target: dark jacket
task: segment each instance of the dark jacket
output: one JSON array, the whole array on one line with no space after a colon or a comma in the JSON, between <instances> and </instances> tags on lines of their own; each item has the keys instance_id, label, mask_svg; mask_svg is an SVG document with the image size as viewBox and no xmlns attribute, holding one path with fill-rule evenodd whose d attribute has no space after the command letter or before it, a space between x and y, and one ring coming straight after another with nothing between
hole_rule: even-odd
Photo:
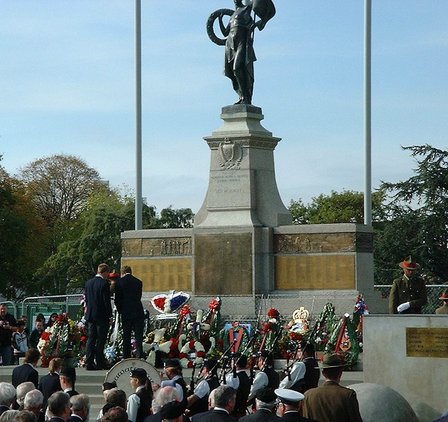
<instances>
[{"instance_id":1,"label":"dark jacket","mask_svg":"<svg viewBox=\"0 0 448 422\"><path fill-rule=\"evenodd\" d=\"M227 413L223 411L214 409L213 411L199 418L199 422L236 422L236 420Z\"/></svg>"},{"instance_id":2,"label":"dark jacket","mask_svg":"<svg viewBox=\"0 0 448 422\"><path fill-rule=\"evenodd\" d=\"M39 377L37 370L30 364L26 363L19 366L15 367L12 373L12 385L15 387L24 382L30 381L34 384L37 389L38 385Z\"/></svg>"},{"instance_id":3,"label":"dark jacket","mask_svg":"<svg viewBox=\"0 0 448 422\"><path fill-rule=\"evenodd\" d=\"M142 292L142 282L131 274L126 274L117 281L115 287L115 304L119 313L121 314L123 320L132 319L144 319L144 310L141 302Z\"/></svg>"},{"instance_id":4,"label":"dark jacket","mask_svg":"<svg viewBox=\"0 0 448 422\"><path fill-rule=\"evenodd\" d=\"M55 373L51 374L49 373L41 378L39 383L38 388L42 393L44 397L43 409L46 409L47 405L48 398L55 392L62 390L60 383L59 373Z\"/></svg>"},{"instance_id":5,"label":"dark jacket","mask_svg":"<svg viewBox=\"0 0 448 422\"><path fill-rule=\"evenodd\" d=\"M265 372L268 378L268 387L274 389L278 388L280 383L280 377L273 367L267 367L262 371Z\"/></svg>"},{"instance_id":6,"label":"dark jacket","mask_svg":"<svg viewBox=\"0 0 448 422\"><path fill-rule=\"evenodd\" d=\"M236 398L235 411L234 409L235 414L245 414L247 406L247 401L249 394L251 386L251 381L249 377L245 371L240 371L236 373L239 380L239 386L237 391Z\"/></svg>"},{"instance_id":7,"label":"dark jacket","mask_svg":"<svg viewBox=\"0 0 448 422\"><path fill-rule=\"evenodd\" d=\"M293 422L316 422L316 421L301 416L298 411L291 411L287 413L285 413L280 419L279 417L278 422L282 421Z\"/></svg>"},{"instance_id":8,"label":"dark jacket","mask_svg":"<svg viewBox=\"0 0 448 422\"><path fill-rule=\"evenodd\" d=\"M87 308L86 317L87 322L108 321L112 316L111 298L109 282L98 275L87 281L85 287L85 296Z\"/></svg>"},{"instance_id":9,"label":"dark jacket","mask_svg":"<svg viewBox=\"0 0 448 422\"><path fill-rule=\"evenodd\" d=\"M274 413L273 413L266 409L258 409L256 412L242 417L239 420L239 422L262 422L275 421L281 419Z\"/></svg>"}]
</instances>

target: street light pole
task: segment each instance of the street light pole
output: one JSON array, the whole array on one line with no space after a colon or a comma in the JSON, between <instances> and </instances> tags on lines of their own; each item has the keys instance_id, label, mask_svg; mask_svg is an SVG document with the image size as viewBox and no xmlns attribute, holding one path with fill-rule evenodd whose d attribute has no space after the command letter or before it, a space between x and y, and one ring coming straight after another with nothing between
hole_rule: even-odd
<instances>
[{"instance_id":1,"label":"street light pole","mask_svg":"<svg viewBox=\"0 0 448 422\"><path fill-rule=\"evenodd\" d=\"M136 186L135 209L135 230L142 230L142 106L141 83L141 0L135 0L135 42L136 64Z\"/></svg>"}]
</instances>

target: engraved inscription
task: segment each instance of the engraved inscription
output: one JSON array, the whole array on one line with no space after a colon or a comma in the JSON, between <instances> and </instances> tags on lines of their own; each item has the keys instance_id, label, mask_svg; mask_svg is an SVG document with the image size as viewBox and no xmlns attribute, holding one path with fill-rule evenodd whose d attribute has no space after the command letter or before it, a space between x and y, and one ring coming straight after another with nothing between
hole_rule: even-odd
<instances>
[{"instance_id":1,"label":"engraved inscription","mask_svg":"<svg viewBox=\"0 0 448 422\"><path fill-rule=\"evenodd\" d=\"M409 357L425 357L448 358L448 328L419 328L408 327L406 330L406 355Z\"/></svg>"},{"instance_id":2,"label":"engraved inscription","mask_svg":"<svg viewBox=\"0 0 448 422\"><path fill-rule=\"evenodd\" d=\"M353 233L343 233L321 234L304 234L282 235L274 235L274 253L283 254L318 253L351 252L355 252L355 237Z\"/></svg>"}]
</instances>

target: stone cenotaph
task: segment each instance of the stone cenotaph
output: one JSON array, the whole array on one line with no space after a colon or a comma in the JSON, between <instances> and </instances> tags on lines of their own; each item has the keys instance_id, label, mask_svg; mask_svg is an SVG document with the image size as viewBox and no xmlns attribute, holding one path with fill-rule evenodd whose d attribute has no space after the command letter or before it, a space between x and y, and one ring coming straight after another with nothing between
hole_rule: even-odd
<instances>
[{"instance_id":1,"label":"stone cenotaph","mask_svg":"<svg viewBox=\"0 0 448 422\"><path fill-rule=\"evenodd\" d=\"M193 306L200 307L207 306L211 296L227 296L231 299L223 301L222 314L253 316L257 313L256 298L260 295L269 295L270 306L278 307L284 315L303 305L316 314L330 300L341 313L352 310L357 294L363 292L370 309L375 308L373 286L373 232L370 226L351 224L291 225L291 216L280 197L275 179L274 150L280 140L262 126L263 115L261 108L252 105L254 52L251 31L262 28L276 12L271 0L258 0L247 5L235 0L235 11L220 8L210 16L207 27L210 38L219 45L225 45L225 75L229 77L239 98L237 104L221 108L222 126L204 138L211 151L211 158L208 190L202 206L196 215L193 229L138 230L122 233L122 263L132 266L134 274L142 280L147 297L164 291L181 290L191 293ZM225 40L215 36L213 27L217 19ZM222 20L227 14L230 18L226 26ZM259 20L253 22L252 11Z\"/></svg>"}]
</instances>

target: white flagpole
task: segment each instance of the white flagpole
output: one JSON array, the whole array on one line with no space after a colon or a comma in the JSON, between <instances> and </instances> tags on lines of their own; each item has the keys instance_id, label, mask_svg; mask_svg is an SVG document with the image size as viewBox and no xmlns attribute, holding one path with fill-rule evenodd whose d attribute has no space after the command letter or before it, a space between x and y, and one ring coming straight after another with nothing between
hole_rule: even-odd
<instances>
[{"instance_id":1,"label":"white flagpole","mask_svg":"<svg viewBox=\"0 0 448 422\"><path fill-rule=\"evenodd\" d=\"M141 78L141 0L135 0L135 42L136 64L136 179L135 214L135 230L142 230L142 111Z\"/></svg>"},{"instance_id":2,"label":"white flagpole","mask_svg":"<svg viewBox=\"0 0 448 422\"><path fill-rule=\"evenodd\" d=\"M365 178L364 201L364 225L372 225L372 189L371 148L371 0L365 0L365 43L364 45L365 49L364 53L365 57L364 69L365 107Z\"/></svg>"}]
</instances>

